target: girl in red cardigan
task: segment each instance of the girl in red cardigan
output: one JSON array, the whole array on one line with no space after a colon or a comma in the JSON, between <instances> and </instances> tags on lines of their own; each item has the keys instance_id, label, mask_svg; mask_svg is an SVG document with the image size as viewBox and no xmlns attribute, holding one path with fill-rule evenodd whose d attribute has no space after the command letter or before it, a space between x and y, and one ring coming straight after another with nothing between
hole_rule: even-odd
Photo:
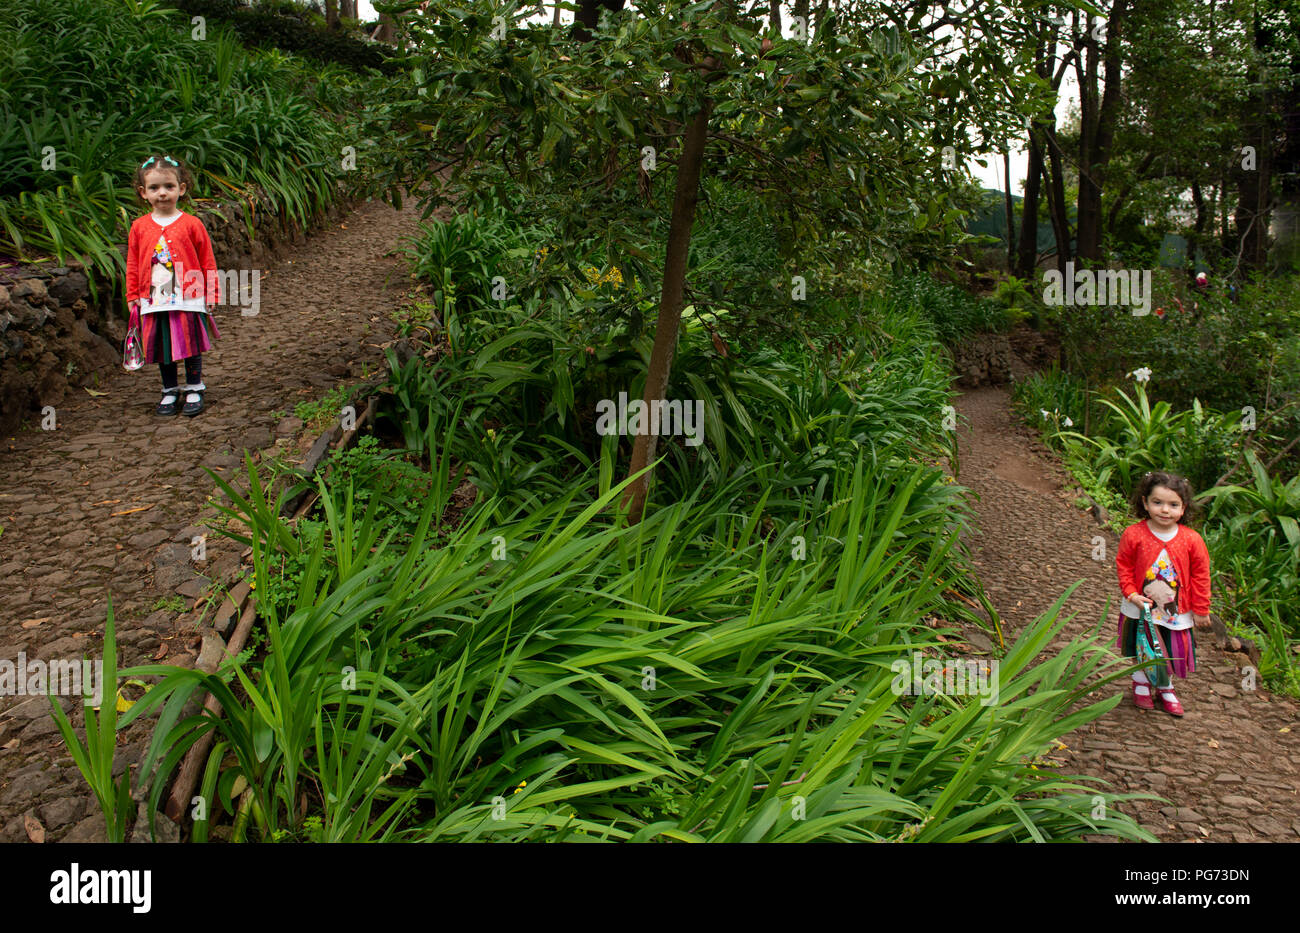
<instances>
[{"instance_id":1,"label":"girl in red cardigan","mask_svg":"<svg viewBox=\"0 0 1300 933\"><path fill-rule=\"evenodd\" d=\"M211 349L211 340L220 336L209 309L219 303L219 281L211 240L201 220L176 208L178 201L186 196L192 180L184 165L168 156L157 154L145 161L136 172L137 194L154 208L151 214L136 219L130 230L127 255L127 293L132 325L140 327L146 362L159 364L163 383L163 397L155 412L162 417L180 412L193 417L204 408L200 353ZM178 388L178 361L184 359L187 384ZM180 406L181 393L185 393L183 410Z\"/></svg>"},{"instance_id":2,"label":"girl in red cardigan","mask_svg":"<svg viewBox=\"0 0 1300 933\"><path fill-rule=\"evenodd\" d=\"M1190 482L1176 474L1159 471L1144 475L1132 499L1133 510L1142 520L1126 528L1120 539L1116 562L1123 599L1116 648L1129 658L1134 658L1136 630L1142 606L1149 606L1171 672L1184 679L1195 670L1195 640L1192 628L1209 628L1210 579L1208 550L1199 534L1179 521L1193 516L1195 509ZM1133 700L1143 710L1155 709L1147 675L1138 672L1133 675ZM1172 685L1157 691L1164 709L1174 716L1183 716L1183 707L1172 690Z\"/></svg>"}]
</instances>

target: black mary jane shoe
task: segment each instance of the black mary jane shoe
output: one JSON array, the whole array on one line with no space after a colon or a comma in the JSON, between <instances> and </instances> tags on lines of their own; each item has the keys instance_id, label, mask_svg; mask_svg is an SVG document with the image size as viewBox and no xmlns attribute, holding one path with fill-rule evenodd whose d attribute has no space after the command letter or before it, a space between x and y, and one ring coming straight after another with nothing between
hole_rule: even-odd
<instances>
[{"instance_id":1,"label":"black mary jane shoe","mask_svg":"<svg viewBox=\"0 0 1300 933\"><path fill-rule=\"evenodd\" d=\"M193 389L190 394L197 394L199 397L197 401L193 402L186 401L182 409L182 413L187 416L193 417L204 410L204 398L202 389L195 392Z\"/></svg>"},{"instance_id":2,"label":"black mary jane shoe","mask_svg":"<svg viewBox=\"0 0 1300 933\"><path fill-rule=\"evenodd\" d=\"M179 400L180 396L179 390L164 392L164 397L155 410L155 414L159 416L171 416L176 414L180 409L180 404Z\"/></svg>"}]
</instances>

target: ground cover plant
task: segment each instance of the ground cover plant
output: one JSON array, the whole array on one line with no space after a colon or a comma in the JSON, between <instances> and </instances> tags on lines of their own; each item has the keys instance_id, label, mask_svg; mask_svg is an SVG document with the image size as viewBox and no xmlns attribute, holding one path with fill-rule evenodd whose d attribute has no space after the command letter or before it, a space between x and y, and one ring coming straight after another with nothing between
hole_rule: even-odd
<instances>
[{"instance_id":1,"label":"ground cover plant","mask_svg":"<svg viewBox=\"0 0 1300 933\"><path fill-rule=\"evenodd\" d=\"M492 499L471 510L441 548L424 547L425 534L455 488L444 455L410 546L395 548L373 505L356 515L350 483L341 511L325 497L330 558L319 535L300 540L282 526L256 484L237 506L253 526L258 588L269 587L268 563L280 543L307 551L306 571L290 613L266 604L271 650L258 665L232 665L238 688L223 676L151 665L124 673L163 676L128 715L163 707L153 753L171 758L208 727L219 731L204 783L225 813L237 812L236 787L249 795L244 808L265 838L305 838L309 831L320 839L651 839L727 840L1052 839L1098 830L1143 838L1122 816L1095 824L1088 787L1037 767L1055 736L1115 705L1115 697L1073 712L1084 675L1114 665L1098 647L1076 642L1046 664L1028 665L1059 627L1059 604L1019 640L1001 661L999 704L983 706L970 698L904 697L889 690L894 658L938 646L914 621L958 576L951 533L894 547L899 518L926 468L913 465L891 498L863 460L837 478L832 503L812 530L809 558L798 561L760 535L759 514L728 511L729 492L661 507L636 527L610 517L620 486L594 497L579 492L499 519ZM224 720L178 719L181 702L199 685L214 691L228 711Z\"/></svg>"}]
</instances>

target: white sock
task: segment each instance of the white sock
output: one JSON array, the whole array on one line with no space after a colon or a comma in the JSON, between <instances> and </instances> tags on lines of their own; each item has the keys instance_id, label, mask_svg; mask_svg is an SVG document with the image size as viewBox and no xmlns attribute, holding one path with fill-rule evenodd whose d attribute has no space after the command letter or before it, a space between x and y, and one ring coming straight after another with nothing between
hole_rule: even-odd
<instances>
[{"instance_id":1,"label":"white sock","mask_svg":"<svg viewBox=\"0 0 1300 933\"><path fill-rule=\"evenodd\" d=\"M176 396L180 393L180 388L174 388L172 389L164 389L162 399L160 404L166 404L172 401L175 401Z\"/></svg>"}]
</instances>

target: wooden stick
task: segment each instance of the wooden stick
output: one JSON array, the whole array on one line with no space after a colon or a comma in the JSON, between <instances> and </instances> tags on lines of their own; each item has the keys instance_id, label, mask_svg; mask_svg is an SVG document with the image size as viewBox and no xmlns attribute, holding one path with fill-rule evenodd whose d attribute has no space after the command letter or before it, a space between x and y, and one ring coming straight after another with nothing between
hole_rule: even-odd
<instances>
[{"instance_id":1,"label":"wooden stick","mask_svg":"<svg viewBox=\"0 0 1300 933\"><path fill-rule=\"evenodd\" d=\"M346 450L352 446L361 430L372 417L376 403L376 399L372 397L367 400L365 408L358 417L353 428L345 433L334 447L336 451Z\"/></svg>"},{"instance_id":2,"label":"wooden stick","mask_svg":"<svg viewBox=\"0 0 1300 933\"><path fill-rule=\"evenodd\" d=\"M306 515L319 499L319 492L315 490L310 490L305 495L301 503L292 516L290 521L295 523Z\"/></svg>"},{"instance_id":3,"label":"wooden stick","mask_svg":"<svg viewBox=\"0 0 1300 933\"><path fill-rule=\"evenodd\" d=\"M194 789L200 777L200 770L213 743L215 730L209 730L188 752L179 771L164 811L167 816L179 823L191 802ZM246 597L240 621L226 649L227 656L236 656L241 651L256 617L256 603L250 596ZM222 713L222 707L215 697L208 695L203 707L219 718Z\"/></svg>"},{"instance_id":4,"label":"wooden stick","mask_svg":"<svg viewBox=\"0 0 1300 933\"><path fill-rule=\"evenodd\" d=\"M151 504L118 512L111 513L111 517L121 516L143 511L152 508L154 504L152 502Z\"/></svg>"}]
</instances>

